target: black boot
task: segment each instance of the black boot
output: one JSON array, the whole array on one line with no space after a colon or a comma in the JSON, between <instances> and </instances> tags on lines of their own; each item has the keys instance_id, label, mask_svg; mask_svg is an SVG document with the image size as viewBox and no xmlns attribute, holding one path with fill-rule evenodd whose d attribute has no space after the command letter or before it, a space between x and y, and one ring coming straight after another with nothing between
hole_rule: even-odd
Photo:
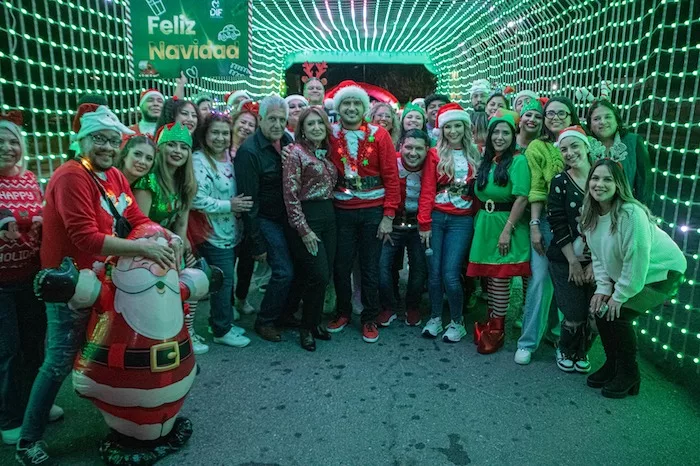
<instances>
[{"instance_id":1,"label":"black boot","mask_svg":"<svg viewBox=\"0 0 700 466\"><path fill-rule=\"evenodd\" d=\"M640 387L640 375L638 366L636 360L637 347L636 334L631 321L621 319L614 322L614 330L616 334L617 341L616 362L616 374L614 378L604 386L601 392L603 396L610 398L623 398L628 395L638 395Z\"/></svg>"},{"instance_id":2,"label":"black boot","mask_svg":"<svg viewBox=\"0 0 700 466\"><path fill-rule=\"evenodd\" d=\"M596 318L596 322L601 340L606 356L606 360L602 367L587 377L587 386L595 388L601 388L614 379L616 372L616 357L617 337L614 326L615 322L609 322L603 318Z\"/></svg>"},{"instance_id":3,"label":"black boot","mask_svg":"<svg viewBox=\"0 0 700 466\"><path fill-rule=\"evenodd\" d=\"M300 343L302 348L308 351L312 352L316 350L316 343L314 337L311 330L302 328L299 332L300 332Z\"/></svg>"}]
</instances>

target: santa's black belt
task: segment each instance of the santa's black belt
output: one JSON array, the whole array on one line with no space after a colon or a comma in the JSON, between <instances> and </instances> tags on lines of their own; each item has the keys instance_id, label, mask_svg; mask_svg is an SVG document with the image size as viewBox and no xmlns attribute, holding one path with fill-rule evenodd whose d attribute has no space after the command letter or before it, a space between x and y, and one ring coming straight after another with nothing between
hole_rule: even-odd
<instances>
[{"instance_id":1,"label":"santa's black belt","mask_svg":"<svg viewBox=\"0 0 700 466\"><path fill-rule=\"evenodd\" d=\"M174 369L179 366L181 361L189 357L192 351L190 340L187 339L180 342L174 341L166 342L157 344L148 349L137 350L133 349L128 349L123 352L123 359L119 361L119 365L123 365L124 369L149 369L153 372L162 372ZM93 343L89 343L82 349L82 357L86 360L107 366L112 366L109 356L111 347L100 345Z\"/></svg>"},{"instance_id":2,"label":"santa's black belt","mask_svg":"<svg viewBox=\"0 0 700 466\"><path fill-rule=\"evenodd\" d=\"M485 202L482 202L480 208L490 213L493 212L510 212L514 204L513 202L495 202L489 199Z\"/></svg>"},{"instance_id":3,"label":"santa's black belt","mask_svg":"<svg viewBox=\"0 0 700 466\"><path fill-rule=\"evenodd\" d=\"M359 177L360 176L351 178L339 177L338 184L341 187L361 191L366 191L378 188L383 187L383 182L381 176L371 176Z\"/></svg>"}]
</instances>

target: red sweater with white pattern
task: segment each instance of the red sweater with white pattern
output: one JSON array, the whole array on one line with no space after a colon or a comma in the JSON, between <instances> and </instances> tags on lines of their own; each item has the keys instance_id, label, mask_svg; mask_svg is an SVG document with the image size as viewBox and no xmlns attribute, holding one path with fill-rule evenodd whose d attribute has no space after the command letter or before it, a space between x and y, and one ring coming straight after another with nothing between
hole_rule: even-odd
<instances>
[{"instance_id":1,"label":"red sweater with white pattern","mask_svg":"<svg viewBox=\"0 0 700 466\"><path fill-rule=\"evenodd\" d=\"M14 176L0 176L0 286L18 284L29 281L40 268L39 254L41 235L42 213L42 194L35 175L28 170Z\"/></svg>"}]
</instances>

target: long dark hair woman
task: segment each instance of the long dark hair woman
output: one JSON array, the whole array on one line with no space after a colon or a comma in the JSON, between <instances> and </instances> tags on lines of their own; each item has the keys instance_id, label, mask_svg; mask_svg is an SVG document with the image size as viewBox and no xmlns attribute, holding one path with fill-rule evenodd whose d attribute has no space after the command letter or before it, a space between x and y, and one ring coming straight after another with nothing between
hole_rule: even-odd
<instances>
[{"instance_id":1,"label":"long dark hair woman","mask_svg":"<svg viewBox=\"0 0 700 466\"><path fill-rule=\"evenodd\" d=\"M488 320L485 324L475 323L474 338L479 353L484 354L494 353L504 345L505 317L509 305L511 277L530 275L530 256L529 237L523 215L528 204L527 197L530 187L530 174L526 158L516 152L515 130L516 124L511 114L490 119L483 159L477 171L475 193L481 202L475 221L474 243L481 247L471 249L467 275L474 277L487 277L489 313Z\"/></svg>"},{"instance_id":2,"label":"long dark hair woman","mask_svg":"<svg viewBox=\"0 0 700 466\"><path fill-rule=\"evenodd\" d=\"M295 268L303 273L303 279L294 281L303 287L300 294L303 299L302 327L300 331L300 341L302 348L313 352L316 348L315 339L330 340L330 334L320 324L326 289L331 275L336 248L336 234L335 213L332 202L333 192L338 176L336 168L328 157L330 124L324 111L318 107L309 107L300 114L296 128L295 143L283 163L283 194L290 225L293 229L288 230L288 242L295 261Z\"/></svg>"},{"instance_id":3,"label":"long dark hair woman","mask_svg":"<svg viewBox=\"0 0 700 466\"><path fill-rule=\"evenodd\" d=\"M667 233L658 228L648 209L633 197L628 181L620 164L610 159L602 159L595 163L586 182L587 195L584 199L581 226L591 252L596 289L590 304L590 312L594 314L607 360L600 369L588 377L587 384L594 388L602 388L603 397L616 398L639 394L640 375L636 360L637 344L633 320L647 310L659 306L676 294L684 279L687 263L683 253Z\"/></svg>"},{"instance_id":4,"label":"long dark hair woman","mask_svg":"<svg viewBox=\"0 0 700 466\"><path fill-rule=\"evenodd\" d=\"M171 123L182 123L188 130L191 136L194 137L197 128L203 120L200 115L198 108L194 102L183 99L173 98L166 101L160 116L156 124L156 132L162 127Z\"/></svg>"}]
</instances>

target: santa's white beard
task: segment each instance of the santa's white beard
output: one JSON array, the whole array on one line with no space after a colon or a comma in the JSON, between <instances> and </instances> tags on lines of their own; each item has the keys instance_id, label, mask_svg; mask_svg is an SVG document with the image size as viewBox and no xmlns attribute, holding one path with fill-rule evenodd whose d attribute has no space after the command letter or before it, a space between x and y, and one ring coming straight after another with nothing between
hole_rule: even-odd
<instances>
[{"instance_id":1,"label":"santa's white beard","mask_svg":"<svg viewBox=\"0 0 700 466\"><path fill-rule=\"evenodd\" d=\"M184 321L182 302L179 294L166 287L163 293L159 293L157 287L153 286L142 292L130 294L117 289L115 293L115 310L122 315L129 326L142 336L157 340L163 340L175 337L183 327Z\"/></svg>"}]
</instances>

